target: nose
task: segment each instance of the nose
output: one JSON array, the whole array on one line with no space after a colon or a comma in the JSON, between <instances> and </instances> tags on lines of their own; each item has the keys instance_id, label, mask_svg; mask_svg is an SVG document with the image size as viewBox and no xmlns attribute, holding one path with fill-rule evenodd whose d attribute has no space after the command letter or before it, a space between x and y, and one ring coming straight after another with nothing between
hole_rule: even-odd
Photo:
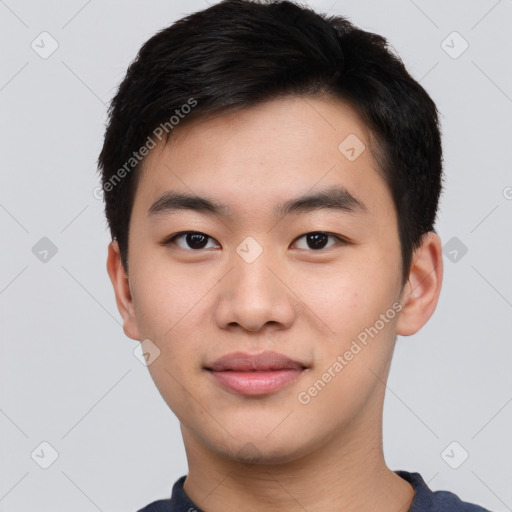
<instances>
[{"instance_id":1,"label":"nose","mask_svg":"<svg viewBox=\"0 0 512 512\"><path fill-rule=\"evenodd\" d=\"M229 330L237 326L247 331L255 332L264 329L266 325L278 330L288 328L293 324L296 314L294 295L290 288L284 271L271 256L270 251L265 251L254 261L249 263L237 254L233 255L233 268L219 284L215 315L218 326L223 329Z\"/></svg>"}]
</instances>

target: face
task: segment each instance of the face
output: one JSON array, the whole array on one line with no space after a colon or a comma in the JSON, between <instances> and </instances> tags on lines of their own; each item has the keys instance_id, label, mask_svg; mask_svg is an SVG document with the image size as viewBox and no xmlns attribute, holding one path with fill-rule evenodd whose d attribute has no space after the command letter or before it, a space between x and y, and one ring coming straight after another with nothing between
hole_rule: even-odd
<instances>
[{"instance_id":1,"label":"face","mask_svg":"<svg viewBox=\"0 0 512 512\"><path fill-rule=\"evenodd\" d=\"M368 130L351 107L336 100L289 97L238 112L183 125L167 145L159 144L147 157L139 181L130 222L128 291L124 294L118 280L116 293L128 337L149 341L156 358L148 368L164 400L179 418L186 441L229 458L240 458L248 449L258 460L272 463L292 460L338 438L351 439L365 434L362 428L379 429L384 388L402 308L401 257L396 214L391 196L372 159ZM252 355L273 351L297 362L306 369L259 373L261 377L222 372L224 376L208 370L219 357L238 352ZM212 202L175 200L171 194L194 195ZM116 253L109 256L111 277Z\"/></svg>"}]
</instances>

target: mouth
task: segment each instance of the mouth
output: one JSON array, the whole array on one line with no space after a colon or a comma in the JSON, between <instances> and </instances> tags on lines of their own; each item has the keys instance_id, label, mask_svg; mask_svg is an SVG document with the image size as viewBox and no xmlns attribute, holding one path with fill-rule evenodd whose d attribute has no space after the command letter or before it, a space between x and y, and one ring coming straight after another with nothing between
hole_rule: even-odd
<instances>
[{"instance_id":1,"label":"mouth","mask_svg":"<svg viewBox=\"0 0 512 512\"><path fill-rule=\"evenodd\" d=\"M310 368L303 363L274 352L265 352L261 354L253 355L239 352L224 356L204 367L218 385L229 392L239 395L250 396L261 396L277 392L294 382Z\"/></svg>"},{"instance_id":2,"label":"mouth","mask_svg":"<svg viewBox=\"0 0 512 512\"><path fill-rule=\"evenodd\" d=\"M219 371L208 370L218 384L227 390L236 394L248 396L258 396L267 395L276 392L290 384L299 378L307 369L280 369L282 370L256 371L251 370L243 372L229 370Z\"/></svg>"}]
</instances>

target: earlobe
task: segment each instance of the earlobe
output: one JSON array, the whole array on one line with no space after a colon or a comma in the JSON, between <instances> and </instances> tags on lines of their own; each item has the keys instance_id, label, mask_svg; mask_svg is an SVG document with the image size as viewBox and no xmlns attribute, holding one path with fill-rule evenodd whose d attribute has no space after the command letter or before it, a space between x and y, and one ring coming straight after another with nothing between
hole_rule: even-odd
<instances>
[{"instance_id":1,"label":"earlobe","mask_svg":"<svg viewBox=\"0 0 512 512\"><path fill-rule=\"evenodd\" d=\"M422 244L414 251L408 282L404 287L402 303L403 308L398 318L396 331L398 335L407 336L414 334L422 328L432 315L437 305L442 285L443 271L442 248L440 237L432 231L423 235Z\"/></svg>"},{"instance_id":2,"label":"earlobe","mask_svg":"<svg viewBox=\"0 0 512 512\"><path fill-rule=\"evenodd\" d=\"M135 315L133 302L129 284L128 276L123 265L119 247L117 241L115 240L108 245L107 271L113 286L115 295L116 303L120 314L123 320L123 330L128 337L135 340L140 340L140 337Z\"/></svg>"}]
</instances>

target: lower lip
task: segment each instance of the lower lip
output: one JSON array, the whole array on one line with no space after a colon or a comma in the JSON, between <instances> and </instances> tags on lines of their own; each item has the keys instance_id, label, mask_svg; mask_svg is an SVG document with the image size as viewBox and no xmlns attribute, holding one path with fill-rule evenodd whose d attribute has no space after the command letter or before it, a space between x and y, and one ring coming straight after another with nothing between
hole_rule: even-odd
<instances>
[{"instance_id":1,"label":"lower lip","mask_svg":"<svg viewBox=\"0 0 512 512\"><path fill-rule=\"evenodd\" d=\"M247 396L254 396L270 394L279 390L294 381L302 374L304 370L296 369L285 369L281 370L247 372L225 371L208 371L216 380L220 385L230 391Z\"/></svg>"}]
</instances>

